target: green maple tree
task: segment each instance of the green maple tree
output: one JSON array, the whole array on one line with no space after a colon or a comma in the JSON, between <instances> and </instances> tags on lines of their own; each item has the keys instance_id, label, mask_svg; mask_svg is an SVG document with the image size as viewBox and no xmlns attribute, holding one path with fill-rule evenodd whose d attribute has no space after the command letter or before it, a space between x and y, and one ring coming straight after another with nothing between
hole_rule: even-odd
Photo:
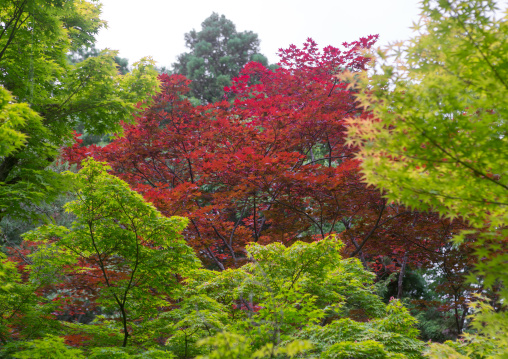
<instances>
[{"instance_id":1,"label":"green maple tree","mask_svg":"<svg viewBox=\"0 0 508 359\"><path fill-rule=\"evenodd\" d=\"M76 64L70 64L67 54L80 48L93 46L96 34L106 23L99 18L101 6L96 0L0 0L0 220L6 216L25 217L30 214L26 205L50 200L66 187L62 176L47 168L58 157L60 147L73 143L73 130L79 125L87 133L99 135L120 132L120 121L132 121L132 115L147 103L158 88L157 74L150 59L142 59L129 74L119 75L115 61L116 51L105 51Z\"/></svg>"},{"instance_id":2,"label":"green maple tree","mask_svg":"<svg viewBox=\"0 0 508 359\"><path fill-rule=\"evenodd\" d=\"M446 217L464 219L481 233L475 247L479 262L470 278L486 288L498 288L502 303L508 298L508 228L508 26L508 17L501 15L494 1L436 1L424 0L422 4L423 18L415 27L417 34L413 39L379 52L380 65L373 75L351 76L347 77L359 91L358 100L370 111L367 115L349 120L349 143L359 148L358 157L362 162L365 180L383 190L389 200L422 210L436 210ZM486 316L485 311L472 325L496 342L495 351L487 351L496 357L508 348L508 336L500 328L508 324L502 304L497 313ZM488 316L490 325L485 326L479 324ZM465 238L463 233L454 240L460 242Z\"/></svg>"},{"instance_id":3,"label":"green maple tree","mask_svg":"<svg viewBox=\"0 0 508 359\"><path fill-rule=\"evenodd\" d=\"M179 284L177 273L182 275L200 265L192 249L186 245L180 234L188 222L184 217L164 217L152 206L144 201L140 195L130 189L126 183L107 173L107 167L91 159L84 161L82 168L78 174L69 172L66 174L77 187L76 195L77 199L66 205L67 210L75 214L76 218L70 230L65 227L52 225L43 226L24 235L26 240L46 243L31 255L31 280L42 285L52 284L79 273L89 280L99 293L99 299L104 311L115 313L119 316L123 339L122 346L126 346L130 335L135 328L134 321L158 316L158 308L167 304L166 299Z\"/></svg>"}]
</instances>

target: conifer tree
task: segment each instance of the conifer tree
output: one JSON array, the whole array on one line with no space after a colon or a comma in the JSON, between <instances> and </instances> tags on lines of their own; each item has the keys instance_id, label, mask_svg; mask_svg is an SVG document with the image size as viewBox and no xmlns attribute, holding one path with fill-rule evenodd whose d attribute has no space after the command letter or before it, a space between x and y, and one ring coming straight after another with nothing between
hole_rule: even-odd
<instances>
[{"instance_id":1,"label":"conifer tree","mask_svg":"<svg viewBox=\"0 0 508 359\"><path fill-rule=\"evenodd\" d=\"M177 62L173 64L174 72L183 75L192 80L191 90L193 96L197 98L203 103L209 103L223 100L223 88L230 85L232 78L238 75L243 66L252 60L267 66L267 58L259 53L260 42L257 35L251 31L237 32L235 24L223 15L213 14L203 21L201 31L192 30L185 34L185 42L190 51L179 55Z\"/></svg>"}]
</instances>

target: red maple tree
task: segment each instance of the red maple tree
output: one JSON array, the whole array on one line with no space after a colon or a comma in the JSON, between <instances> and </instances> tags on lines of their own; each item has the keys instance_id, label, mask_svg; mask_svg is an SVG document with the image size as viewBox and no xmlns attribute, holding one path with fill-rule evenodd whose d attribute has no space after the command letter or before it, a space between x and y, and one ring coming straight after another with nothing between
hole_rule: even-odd
<instances>
[{"instance_id":1,"label":"red maple tree","mask_svg":"<svg viewBox=\"0 0 508 359\"><path fill-rule=\"evenodd\" d=\"M354 92L336 76L342 71L365 71L368 62L361 52L375 43L377 36L370 36L344 45L345 51L329 46L321 50L311 38L301 48L291 45L289 49L280 50L279 68L271 70L257 63L249 63L225 90L225 98L222 102L196 107L187 99L189 80L179 75L161 75L162 91L134 125L124 125L125 135L104 148L96 147L83 148L78 145L64 151L66 159L74 161L89 155L108 162L112 166L114 173L127 182L166 215L184 215L192 220L185 234L188 242L205 261L221 269L242 264L246 256L243 249L248 242L268 243L277 241L289 244L297 240L311 241L338 232L346 244L345 256L359 256L365 264L372 261L372 268L380 272L376 259L390 257L394 268L404 269L407 264L420 265L429 261L429 253L435 253L458 227L432 214L417 213L385 201L377 190L362 183L354 148L345 145L345 118L365 114L355 101Z\"/></svg>"}]
</instances>

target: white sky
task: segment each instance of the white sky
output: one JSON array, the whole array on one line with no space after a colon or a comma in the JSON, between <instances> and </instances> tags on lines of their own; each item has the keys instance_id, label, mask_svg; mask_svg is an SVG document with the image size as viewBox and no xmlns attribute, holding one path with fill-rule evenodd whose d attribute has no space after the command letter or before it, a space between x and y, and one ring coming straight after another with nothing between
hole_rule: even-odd
<instances>
[{"instance_id":1,"label":"white sky","mask_svg":"<svg viewBox=\"0 0 508 359\"><path fill-rule=\"evenodd\" d=\"M101 30L97 38L96 48L108 48L120 51L119 55L129 59L130 65L144 56L152 56L159 66L171 66L178 54L188 51L184 43L184 34L192 29L200 30L202 21L215 12L223 14L236 25L237 31L250 30L257 34L261 42L261 53L268 57L270 63L278 62L277 50L294 44L300 47L307 37L312 37L321 48L330 45L339 47L344 41L351 42L362 36L373 34L380 34L379 45L385 45L390 42L408 39L411 35L410 25L419 19L419 0L256 0L252 1L228 0L101 0L103 5L101 18L108 22L108 28Z\"/></svg>"}]
</instances>

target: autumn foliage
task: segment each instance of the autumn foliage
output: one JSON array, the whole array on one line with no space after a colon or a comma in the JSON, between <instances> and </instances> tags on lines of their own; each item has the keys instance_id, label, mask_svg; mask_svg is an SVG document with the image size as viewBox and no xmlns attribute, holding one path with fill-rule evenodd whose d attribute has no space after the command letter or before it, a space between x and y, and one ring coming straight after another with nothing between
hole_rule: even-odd
<instances>
[{"instance_id":1,"label":"autumn foliage","mask_svg":"<svg viewBox=\"0 0 508 359\"><path fill-rule=\"evenodd\" d=\"M268 358L503 357L508 350L507 319L507 175L506 97L508 17L501 15L495 0L421 0L422 19L414 24L414 38L372 51L379 35L371 35L341 46L320 48L310 37L303 45L279 50L279 63L268 65L266 57L256 53L260 41L252 31L236 33L235 24L215 13L184 37L190 52L180 55L171 75L158 73L150 59L118 69L116 51L94 49L96 31L105 25L95 0L38 0L9 0L0 10L0 68L0 358L117 358L239 359Z\"/></svg>"},{"instance_id":2,"label":"autumn foliage","mask_svg":"<svg viewBox=\"0 0 508 359\"><path fill-rule=\"evenodd\" d=\"M361 52L375 44L377 36L370 36L344 46L346 51L329 46L320 51L311 38L300 48L294 46L280 52L280 68L272 70L253 62L246 65L230 87L225 87L224 101L204 106L194 107L186 97L189 91L189 80L179 75L161 75L162 92L154 98L153 105L136 120L136 124L124 125L125 134L106 147L74 147L65 150L65 159L76 162L89 155L110 163L114 172L167 216L179 215L190 218L190 222L184 233L187 242L210 268L222 269L241 266L246 261L245 246L250 242L265 244L277 242L289 245L298 240L315 241L337 232L345 244L343 254L347 257L357 257L382 280L396 273L394 295L400 298L404 295L404 280L407 269L437 268L442 279L436 290L445 299L445 304L419 299L413 304L420 309L435 308L454 317L452 337L461 333L475 288L465 282L464 276L474 265L468 243L457 249L447 243L453 236L466 227L464 223L441 218L437 213L414 211L384 199L378 189L366 186L362 181L359 161L355 158L356 148L345 144L346 119L357 116L368 116L355 100L355 93L337 77L343 70L364 71L368 62Z\"/></svg>"},{"instance_id":3,"label":"autumn foliage","mask_svg":"<svg viewBox=\"0 0 508 359\"><path fill-rule=\"evenodd\" d=\"M221 269L242 264L245 260L244 247L248 242L267 243L280 242L288 245L297 240L310 241L323 238L332 233L339 233L346 244L344 251L347 256L358 256L380 274L396 271L410 263L419 266L433 262L446 241L462 224L452 224L434 214L414 212L384 200L377 189L367 187L362 183L354 147L345 146L345 118L363 115L353 93L337 76L342 70L363 71L368 63L361 50L371 48L378 36L370 36L351 43L344 43L345 51L329 46L321 50L311 38L300 48L293 45L288 49L280 51L280 68L271 70L257 63L249 63L225 90L224 101L194 108L187 99L189 81L180 75L161 75L162 92L154 98L154 104L132 125L124 125L125 134L106 147L74 147L65 151L66 158L75 161L90 155L110 163L115 174L127 182L167 216L182 215L191 219L184 237L204 261Z\"/></svg>"}]
</instances>

